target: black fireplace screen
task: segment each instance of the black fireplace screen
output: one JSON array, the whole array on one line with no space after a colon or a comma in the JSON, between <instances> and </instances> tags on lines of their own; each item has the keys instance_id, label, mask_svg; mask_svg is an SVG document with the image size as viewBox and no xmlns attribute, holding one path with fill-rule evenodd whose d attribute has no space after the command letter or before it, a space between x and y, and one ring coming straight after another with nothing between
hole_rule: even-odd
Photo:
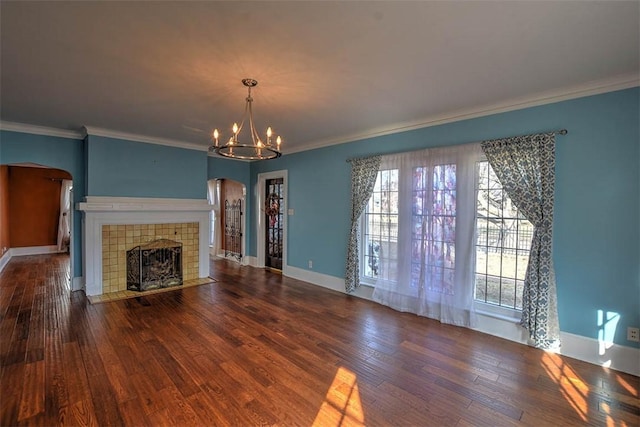
<instances>
[{"instance_id":1,"label":"black fireplace screen","mask_svg":"<svg viewBox=\"0 0 640 427\"><path fill-rule=\"evenodd\" d=\"M165 239L160 239L148 243L144 245L137 246L127 251L127 290L143 291L182 285L183 281L182 274L182 243Z\"/></svg>"}]
</instances>

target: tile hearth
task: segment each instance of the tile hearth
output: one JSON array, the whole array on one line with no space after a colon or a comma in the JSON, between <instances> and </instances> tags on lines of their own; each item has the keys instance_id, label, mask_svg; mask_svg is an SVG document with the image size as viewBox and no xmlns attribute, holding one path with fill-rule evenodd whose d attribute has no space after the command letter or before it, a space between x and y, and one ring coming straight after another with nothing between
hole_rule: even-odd
<instances>
[{"instance_id":1,"label":"tile hearth","mask_svg":"<svg viewBox=\"0 0 640 427\"><path fill-rule=\"evenodd\" d=\"M179 290L185 288L215 283L218 281L211 278L198 278L200 279L195 279L184 281L183 285L156 289L141 292L125 290L115 292L111 292L99 295L91 296L87 296L91 304L96 304L115 301L125 299L147 296L149 295Z\"/></svg>"}]
</instances>

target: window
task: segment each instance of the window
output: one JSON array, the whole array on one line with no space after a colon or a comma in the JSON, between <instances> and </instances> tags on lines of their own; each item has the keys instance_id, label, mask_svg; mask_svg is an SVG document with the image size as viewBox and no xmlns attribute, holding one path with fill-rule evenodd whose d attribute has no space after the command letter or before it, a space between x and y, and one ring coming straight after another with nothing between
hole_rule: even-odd
<instances>
[{"instance_id":1,"label":"window","mask_svg":"<svg viewBox=\"0 0 640 427\"><path fill-rule=\"evenodd\" d=\"M364 272L365 280L381 278L389 280L393 277L397 267L398 210L398 200L398 169L379 171L377 177L373 192L364 213L363 239L364 245L364 267L360 270Z\"/></svg>"},{"instance_id":2,"label":"window","mask_svg":"<svg viewBox=\"0 0 640 427\"><path fill-rule=\"evenodd\" d=\"M522 216L503 189L501 184L488 162L484 161L477 164L478 174L477 182L476 249L476 276L475 297L476 301L519 310L522 309L523 284L529 259L530 247L533 235L533 225Z\"/></svg>"},{"instance_id":3,"label":"window","mask_svg":"<svg viewBox=\"0 0 640 427\"><path fill-rule=\"evenodd\" d=\"M430 290L451 294L453 286L455 258L456 174L456 164L436 165L432 168L424 167L414 167L412 171L411 198L411 287L417 289L422 283L426 283ZM394 280L397 276L398 256L399 190L399 169L379 170L372 195L364 213L363 241L364 245L364 257L363 279L371 284L371 279Z\"/></svg>"},{"instance_id":4,"label":"window","mask_svg":"<svg viewBox=\"0 0 640 427\"><path fill-rule=\"evenodd\" d=\"M425 283L429 290L449 294L453 293L455 257L456 188L456 164L435 165L430 173L429 167L417 167L413 169L412 198L412 236L411 275L412 287L418 287L421 283Z\"/></svg>"},{"instance_id":5,"label":"window","mask_svg":"<svg viewBox=\"0 0 640 427\"><path fill-rule=\"evenodd\" d=\"M379 171L372 195L363 214L361 226L361 268L362 282L374 284L399 282L403 295L417 295L424 291L445 296L463 292L477 302L513 310L522 310L522 289L528 261L533 228L512 203L489 164L481 154L469 161L459 159L446 162L446 155L438 161L412 161L399 168L385 168ZM471 255L456 264L456 247ZM468 231L462 230L461 236L470 243L456 242L456 235L466 222ZM469 214L460 215L461 203ZM462 286L456 283L456 278L469 284ZM469 189L461 193L459 185ZM466 275L466 265L471 266Z\"/></svg>"}]
</instances>

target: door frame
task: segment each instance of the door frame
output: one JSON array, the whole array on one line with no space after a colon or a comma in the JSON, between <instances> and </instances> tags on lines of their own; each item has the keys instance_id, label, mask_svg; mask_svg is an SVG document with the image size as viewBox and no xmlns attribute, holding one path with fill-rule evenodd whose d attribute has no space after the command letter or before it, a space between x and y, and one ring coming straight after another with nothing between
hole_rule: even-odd
<instances>
[{"instance_id":1,"label":"door frame","mask_svg":"<svg viewBox=\"0 0 640 427\"><path fill-rule=\"evenodd\" d=\"M267 197L265 188L267 179L283 178L283 200L284 204L283 227L283 254L282 271L283 275L287 275L288 271L287 257L288 227L288 170L280 170L271 172L263 173L258 174L257 181L257 189L256 193L257 199L256 209L257 247L257 266L261 268L265 268L265 251L266 225L264 215L264 211L263 207Z\"/></svg>"},{"instance_id":2,"label":"door frame","mask_svg":"<svg viewBox=\"0 0 640 427\"><path fill-rule=\"evenodd\" d=\"M75 245L74 241L75 237L75 228L74 224L75 218L74 212L75 208L74 197L74 182L72 176L72 186L70 190L69 198L70 202L69 217L69 231L70 239L69 246L70 268L70 287L71 291L79 290L83 289L83 286L76 289L76 284L74 284L75 254Z\"/></svg>"}]
</instances>

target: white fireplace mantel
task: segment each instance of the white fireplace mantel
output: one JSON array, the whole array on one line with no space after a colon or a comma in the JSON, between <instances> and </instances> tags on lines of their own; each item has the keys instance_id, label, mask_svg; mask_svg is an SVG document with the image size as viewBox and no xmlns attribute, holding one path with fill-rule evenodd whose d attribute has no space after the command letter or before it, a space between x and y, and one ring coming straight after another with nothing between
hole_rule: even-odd
<instances>
[{"instance_id":1,"label":"white fireplace mantel","mask_svg":"<svg viewBox=\"0 0 640 427\"><path fill-rule=\"evenodd\" d=\"M85 287L86 294L90 296L102 294L102 226L118 224L145 224L199 222L199 278L206 278L209 273L209 261L208 238L210 231L209 213L213 207L204 199L139 198L90 196L85 198L85 202L77 203L77 209L83 212L83 269L86 282Z\"/></svg>"}]
</instances>

